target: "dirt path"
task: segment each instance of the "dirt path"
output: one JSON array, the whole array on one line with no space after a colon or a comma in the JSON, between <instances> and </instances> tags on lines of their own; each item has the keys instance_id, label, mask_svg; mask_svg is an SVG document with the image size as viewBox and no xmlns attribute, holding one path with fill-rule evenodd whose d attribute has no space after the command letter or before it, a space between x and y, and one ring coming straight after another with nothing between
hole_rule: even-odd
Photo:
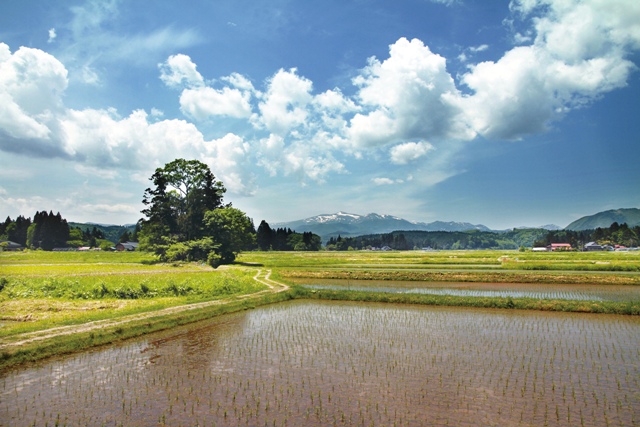
<instances>
[{"instance_id":1,"label":"dirt path","mask_svg":"<svg viewBox=\"0 0 640 427\"><path fill-rule=\"evenodd\" d=\"M264 270L258 269L253 279L269 288L252 294L247 294L224 299L171 307L150 312L96 321L75 325L63 326L6 337L0 340L0 351L37 341L49 339L64 335L68 335L102 329L103 328L124 325L130 322L171 314L217 305L221 305L236 301L249 299L267 293L276 293L285 291L289 289L287 285L270 279L271 270Z\"/></svg>"}]
</instances>

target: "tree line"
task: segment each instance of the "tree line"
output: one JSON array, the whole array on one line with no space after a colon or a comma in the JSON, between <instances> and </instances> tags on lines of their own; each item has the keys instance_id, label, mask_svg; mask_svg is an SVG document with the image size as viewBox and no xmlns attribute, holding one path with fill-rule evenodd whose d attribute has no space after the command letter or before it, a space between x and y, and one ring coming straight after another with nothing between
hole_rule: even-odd
<instances>
[{"instance_id":1,"label":"tree line","mask_svg":"<svg viewBox=\"0 0 640 427\"><path fill-rule=\"evenodd\" d=\"M586 244L593 241L601 245L608 245L612 246L619 245L627 247L637 247L640 243L640 226L630 227L625 223L621 224L615 222L608 228L603 228L599 227L594 230L578 230L580 231L566 230L550 231L544 236L534 242L534 246L544 247L554 243L569 243L575 248L581 248Z\"/></svg>"},{"instance_id":2,"label":"tree line","mask_svg":"<svg viewBox=\"0 0 640 427\"><path fill-rule=\"evenodd\" d=\"M9 217L0 225L0 240L8 240L19 244L24 247L32 249L51 250L58 248L97 247L108 249L114 246L114 242L106 238L104 232L95 226L82 228L77 226L70 226L67 220L63 218L59 212L55 214L51 211L38 211L32 219L21 215L14 220ZM120 236L119 241L135 239L135 230L133 235L126 230Z\"/></svg>"},{"instance_id":3,"label":"tree line","mask_svg":"<svg viewBox=\"0 0 640 427\"><path fill-rule=\"evenodd\" d=\"M516 249L523 246L531 246L535 240L543 237L547 231L542 229L515 229L507 232L491 232L476 230L450 232L446 231L396 231L389 233L376 234L353 237L344 237L339 236L330 238L326 246L327 250L345 250L380 249L386 247L395 250L409 250L427 248L439 250L490 249Z\"/></svg>"},{"instance_id":4,"label":"tree line","mask_svg":"<svg viewBox=\"0 0 640 427\"><path fill-rule=\"evenodd\" d=\"M321 237L311 232L298 233L288 228L282 228L272 229L267 222L263 220L258 227L256 237L258 249L266 251L270 250L281 251L319 251L322 247Z\"/></svg>"}]
</instances>

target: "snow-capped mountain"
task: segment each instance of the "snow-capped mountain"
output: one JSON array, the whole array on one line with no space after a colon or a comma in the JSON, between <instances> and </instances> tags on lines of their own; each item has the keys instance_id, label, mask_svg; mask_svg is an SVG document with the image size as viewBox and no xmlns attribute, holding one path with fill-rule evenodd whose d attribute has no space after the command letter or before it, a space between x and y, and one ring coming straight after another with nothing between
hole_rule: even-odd
<instances>
[{"instance_id":1,"label":"snow-capped mountain","mask_svg":"<svg viewBox=\"0 0 640 427\"><path fill-rule=\"evenodd\" d=\"M449 222L437 221L430 223L415 222L389 215L382 215L374 213L363 215L341 212L331 214L324 214L300 220L274 224L270 226L274 228L289 228L297 232L312 232L319 235L325 240L333 236L351 237L360 235L386 233L394 231L462 231L471 230L492 231L484 225L477 225L461 222Z\"/></svg>"}]
</instances>

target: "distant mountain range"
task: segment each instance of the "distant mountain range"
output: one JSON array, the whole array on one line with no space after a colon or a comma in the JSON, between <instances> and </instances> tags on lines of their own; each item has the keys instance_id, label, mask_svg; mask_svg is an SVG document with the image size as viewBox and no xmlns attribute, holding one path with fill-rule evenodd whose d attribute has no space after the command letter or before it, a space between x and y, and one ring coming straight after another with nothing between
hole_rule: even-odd
<instances>
[{"instance_id":1,"label":"distant mountain range","mask_svg":"<svg viewBox=\"0 0 640 427\"><path fill-rule=\"evenodd\" d=\"M288 228L297 232L312 232L319 235L325 243L330 237L353 237L365 235L390 233L394 231L436 231L457 232L475 230L490 232L503 232L511 230L493 230L481 224L473 224L465 222L455 222L435 221L430 223L416 222L389 215L382 215L373 213L363 215L339 212L332 214L325 214L295 221L270 224L272 228ZM569 224L565 229L576 231L610 227L613 222L625 223L630 227L640 226L640 209L636 208L610 210L583 217ZM72 222L68 225L90 230L94 227L102 231L107 239L116 242L125 230L131 233L135 230L135 223L122 226L90 223L76 223ZM516 229L544 229L553 231L563 229L553 223L541 226L523 226Z\"/></svg>"},{"instance_id":2,"label":"distant mountain range","mask_svg":"<svg viewBox=\"0 0 640 427\"><path fill-rule=\"evenodd\" d=\"M353 237L362 235L388 233L395 231L446 231L453 232L474 230L485 231L495 231L481 224L474 224L463 222L451 222L437 221L429 223L415 222L389 215L383 215L372 213L364 215L340 212L332 214L324 214L296 221L277 223L270 226L274 228L289 228L297 232L312 232L319 235L325 241L332 237ZM551 230L560 228L554 225L544 226Z\"/></svg>"},{"instance_id":3,"label":"distant mountain range","mask_svg":"<svg viewBox=\"0 0 640 427\"><path fill-rule=\"evenodd\" d=\"M610 210L583 217L569 224L565 229L574 231L585 230L590 230L598 228L609 228L613 222L620 224L626 223L630 227L640 226L640 209L636 208L627 208L625 209L620 209Z\"/></svg>"}]
</instances>

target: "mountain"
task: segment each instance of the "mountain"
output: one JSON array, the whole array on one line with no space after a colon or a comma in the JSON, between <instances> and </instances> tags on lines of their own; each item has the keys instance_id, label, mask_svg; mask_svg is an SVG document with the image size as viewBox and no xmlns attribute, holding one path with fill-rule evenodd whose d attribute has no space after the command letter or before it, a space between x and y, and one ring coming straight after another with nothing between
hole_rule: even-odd
<instances>
[{"instance_id":1,"label":"mountain","mask_svg":"<svg viewBox=\"0 0 640 427\"><path fill-rule=\"evenodd\" d=\"M296 221L273 224L271 228L289 228L297 232L312 232L321 236L324 241L339 235L343 237L351 237L369 234L389 233L393 231L464 231L471 230L492 231L484 225L478 225L462 222L449 222L437 221L430 223L414 222L393 216L373 213L364 216L342 212L333 214L324 214Z\"/></svg>"},{"instance_id":2,"label":"mountain","mask_svg":"<svg viewBox=\"0 0 640 427\"><path fill-rule=\"evenodd\" d=\"M68 222L70 227L80 228L83 232L87 230L91 232L95 228L103 233L106 240L109 240L114 243L117 243L124 232L127 231L132 234L135 230L136 225L112 225L104 224L88 223L84 223Z\"/></svg>"},{"instance_id":3,"label":"mountain","mask_svg":"<svg viewBox=\"0 0 640 427\"><path fill-rule=\"evenodd\" d=\"M583 217L569 224L565 229L574 231L585 230L590 230L598 228L609 228L613 222L620 224L626 223L630 227L640 226L640 209L636 208L628 208L626 209L620 209L610 210Z\"/></svg>"}]
</instances>

